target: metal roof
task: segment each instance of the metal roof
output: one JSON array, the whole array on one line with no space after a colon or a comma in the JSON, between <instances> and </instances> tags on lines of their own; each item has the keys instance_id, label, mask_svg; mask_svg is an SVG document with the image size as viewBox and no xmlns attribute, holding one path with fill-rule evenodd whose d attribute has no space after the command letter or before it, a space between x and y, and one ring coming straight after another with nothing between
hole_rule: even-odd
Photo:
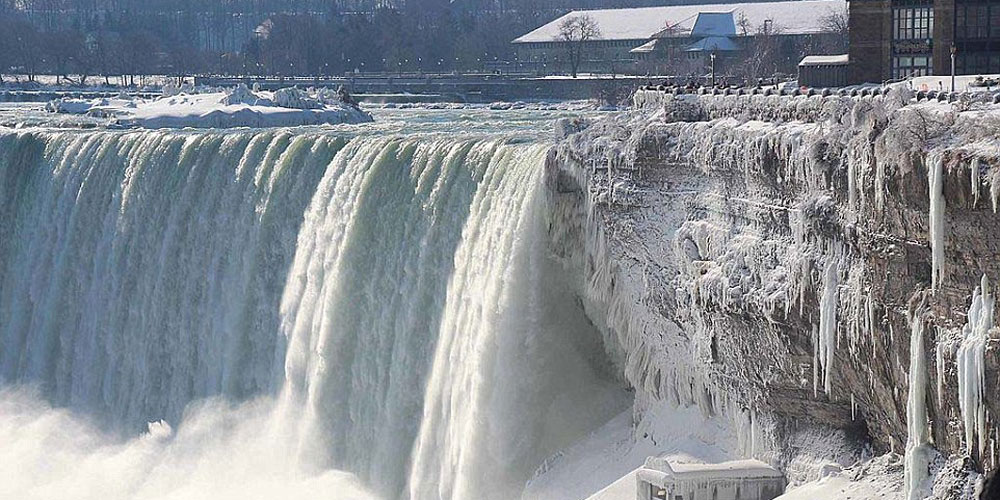
<instances>
[{"instance_id":1,"label":"metal roof","mask_svg":"<svg viewBox=\"0 0 1000 500\"><path fill-rule=\"evenodd\" d=\"M697 41L688 46L685 51L690 52L735 51L739 49L732 40L726 37L720 36L710 36Z\"/></svg>"},{"instance_id":2,"label":"metal roof","mask_svg":"<svg viewBox=\"0 0 1000 500\"><path fill-rule=\"evenodd\" d=\"M840 55L812 55L806 56L799 62L798 66L834 65L847 65L849 62L848 54L842 54Z\"/></svg>"}]
</instances>

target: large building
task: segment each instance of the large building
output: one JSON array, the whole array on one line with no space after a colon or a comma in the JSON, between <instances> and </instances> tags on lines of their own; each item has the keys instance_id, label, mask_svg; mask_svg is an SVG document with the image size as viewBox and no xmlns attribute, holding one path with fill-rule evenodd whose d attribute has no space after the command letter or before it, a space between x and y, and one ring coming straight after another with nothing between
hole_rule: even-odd
<instances>
[{"instance_id":1,"label":"large building","mask_svg":"<svg viewBox=\"0 0 1000 500\"><path fill-rule=\"evenodd\" d=\"M1000 74L1000 0L850 0L850 82L877 82L914 76L951 74L952 52L954 51L955 74Z\"/></svg>"},{"instance_id":2,"label":"large building","mask_svg":"<svg viewBox=\"0 0 1000 500\"><path fill-rule=\"evenodd\" d=\"M681 75L706 73L713 60L720 74L740 63L761 62L752 76L768 76L774 73L794 73L796 65L805 54L831 54L841 52L846 48L846 33L838 25L846 28L847 3L843 0L802 0L796 1L690 5L620 9L582 10L568 13L514 40L519 63L523 66L546 72L564 72L570 50L567 42L560 37L560 26L568 19L584 16L591 18L599 29L599 35L583 43L580 72L619 72Z\"/></svg>"}]
</instances>

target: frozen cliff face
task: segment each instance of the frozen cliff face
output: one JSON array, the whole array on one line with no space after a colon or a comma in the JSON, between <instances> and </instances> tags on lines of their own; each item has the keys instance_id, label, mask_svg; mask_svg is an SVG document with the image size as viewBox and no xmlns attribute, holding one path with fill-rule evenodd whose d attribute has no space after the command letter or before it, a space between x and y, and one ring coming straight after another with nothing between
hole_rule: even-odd
<instances>
[{"instance_id":1,"label":"frozen cliff face","mask_svg":"<svg viewBox=\"0 0 1000 500\"><path fill-rule=\"evenodd\" d=\"M994 212L1000 192L1000 108L986 104L910 104L906 93L896 92L870 99L760 96L674 96L653 92L637 94L635 111L585 126L574 122L548 161L552 249L581 274L580 294L592 320L604 331L606 344L628 384L636 388L639 414L648 401L664 400L700 407L705 414L729 415L748 431L743 453L763 458L784 469L793 482L817 477L823 463L849 464L859 457L890 452L907 454L908 497L970 495L980 470L989 478L997 467L998 429L991 419L1000 409L996 383L1000 369L992 309L985 279L1000 279L1000 218ZM841 446L807 445L819 431Z\"/></svg>"}]
</instances>

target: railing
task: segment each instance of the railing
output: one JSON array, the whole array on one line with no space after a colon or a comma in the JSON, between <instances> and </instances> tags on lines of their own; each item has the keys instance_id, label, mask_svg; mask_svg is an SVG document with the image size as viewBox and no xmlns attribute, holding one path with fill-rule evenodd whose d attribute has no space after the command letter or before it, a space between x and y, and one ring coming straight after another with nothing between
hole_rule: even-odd
<instances>
[{"instance_id":1,"label":"railing","mask_svg":"<svg viewBox=\"0 0 1000 500\"><path fill-rule=\"evenodd\" d=\"M660 92L668 94L679 95L689 94L698 95L741 96L745 95L784 96L791 96L852 97L857 98L881 96L885 95L890 91L889 87L854 88L848 89L812 88L795 88L791 89L750 87L710 87L670 86L661 85L657 86L643 86L638 90ZM919 102L923 101L954 102L966 100L973 101L990 102L994 104L1000 104L1000 90L981 92L959 92L937 91L914 91L913 101Z\"/></svg>"}]
</instances>

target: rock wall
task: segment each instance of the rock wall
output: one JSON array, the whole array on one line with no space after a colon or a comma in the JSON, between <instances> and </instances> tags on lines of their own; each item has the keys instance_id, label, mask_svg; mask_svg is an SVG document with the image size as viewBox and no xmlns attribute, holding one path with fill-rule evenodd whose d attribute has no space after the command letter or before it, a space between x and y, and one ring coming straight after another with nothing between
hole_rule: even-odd
<instances>
[{"instance_id":1,"label":"rock wall","mask_svg":"<svg viewBox=\"0 0 1000 500\"><path fill-rule=\"evenodd\" d=\"M979 470L989 477L997 467L997 428L991 416L1000 413L998 330L992 327L992 300L978 328L967 327L967 313L984 274L989 282L1000 280L1000 216L995 212L1000 189L1000 108L981 103L913 104L904 91L870 99L750 96L681 96L639 91L634 111L593 123L582 121L563 123L564 138L548 158L552 249L583 276L579 292L592 320L603 329L608 347L637 396L637 412L651 398L698 405L705 413L728 413L744 432L744 453L767 459L797 481L817 477L823 463L849 464L860 457L915 449L913 428L929 427L929 445L942 453L930 458L930 471L916 471L914 488L954 498L970 495ZM909 386L927 384L926 411L908 415ZM915 323L923 333L916 359L910 348ZM911 359L926 360L927 372L910 374ZM975 446L967 446L966 422L973 422Z\"/></svg>"}]
</instances>

